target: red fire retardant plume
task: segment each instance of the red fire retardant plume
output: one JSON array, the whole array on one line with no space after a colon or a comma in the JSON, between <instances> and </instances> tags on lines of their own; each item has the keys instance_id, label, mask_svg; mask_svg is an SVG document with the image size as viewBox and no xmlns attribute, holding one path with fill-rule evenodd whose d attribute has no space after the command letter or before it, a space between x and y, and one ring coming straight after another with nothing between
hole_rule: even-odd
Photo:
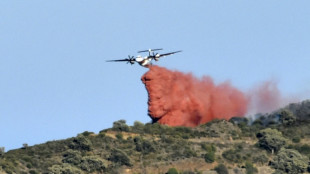
<instances>
[{"instance_id":1,"label":"red fire retardant plume","mask_svg":"<svg viewBox=\"0 0 310 174\"><path fill-rule=\"evenodd\" d=\"M190 74L186 74L176 71L172 71L162 67L156 66L151 66L149 71L142 76L142 81L145 85L148 93L148 115L155 121L172 126L188 126L193 127L210 121L216 118L221 119L228 119L234 116L241 116L245 115L247 111L248 101L246 95L237 89L233 87L228 83L226 83L215 85L213 81L210 77L204 77L201 79L197 79Z\"/></svg>"}]
</instances>

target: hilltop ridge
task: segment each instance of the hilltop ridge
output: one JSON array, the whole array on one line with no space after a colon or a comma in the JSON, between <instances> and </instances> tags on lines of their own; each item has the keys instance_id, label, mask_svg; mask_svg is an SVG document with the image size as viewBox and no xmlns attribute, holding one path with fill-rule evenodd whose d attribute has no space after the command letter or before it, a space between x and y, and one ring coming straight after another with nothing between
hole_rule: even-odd
<instances>
[{"instance_id":1,"label":"hilltop ridge","mask_svg":"<svg viewBox=\"0 0 310 174\"><path fill-rule=\"evenodd\" d=\"M112 128L101 130L98 134L86 131L74 137L62 140L52 141L33 146L24 145L22 148L8 151L0 150L0 173L45 173L49 174L68 173L167 173L171 172L186 173L219 173L223 172L236 173L304 173L309 172L310 142L310 100L299 103L291 104L272 113L255 115L256 119L252 121L245 117L234 117L229 120L214 120L194 128L184 127L172 127L155 123L143 123L136 121L133 126L128 126L125 120L114 121Z\"/></svg>"}]
</instances>

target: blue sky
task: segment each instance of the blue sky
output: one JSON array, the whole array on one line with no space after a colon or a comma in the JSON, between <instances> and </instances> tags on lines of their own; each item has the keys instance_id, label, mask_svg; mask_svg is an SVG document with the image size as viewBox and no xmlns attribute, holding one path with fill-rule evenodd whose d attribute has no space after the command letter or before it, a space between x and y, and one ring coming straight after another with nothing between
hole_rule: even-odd
<instances>
[{"instance_id":1,"label":"blue sky","mask_svg":"<svg viewBox=\"0 0 310 174\"><path fill-rule=\"evenodd\" d=\"M183 50L183 52L164 58L155 64L171 69L192 73L198 77L209 75L218 83L228 80L235 86L245 91L266 80L275 79L281 92L286 96L297 96L301 99L310 98L310 75L309 71L310 55L310 13L309 9L310 1L306 0L294 1L213 1L206 0L186 1L151 0L146 2L141 0L121 1L13 1L5 0L0 2L0 147L4 147L8 150L21 147L24 142L30 145L43 143L47 141L68 138L84 131L92 131L96 133L103 129L110 128L115 120L125 119L130 126L136 120L145 123L151 121L147 114L147 93L140 79L147 69L136 65L131 66L124 63L107 63L106 60L127 58L128 54L137 56L137 51L152 48L164 48L163 52Z\"/></svg>"}]
</instances>

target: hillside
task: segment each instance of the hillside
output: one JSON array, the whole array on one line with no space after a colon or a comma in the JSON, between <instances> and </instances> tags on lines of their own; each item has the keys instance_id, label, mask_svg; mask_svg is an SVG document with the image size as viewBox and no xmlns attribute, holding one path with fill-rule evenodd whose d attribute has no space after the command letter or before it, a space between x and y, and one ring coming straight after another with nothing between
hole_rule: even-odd
<instances>
[{"instance_id":1,"label":"hillside","mask_svg":"<svg viewBox=\"0 0 310 174\"><path fill-rule=\"evenodd\" d=\"M74 137L63 140L51 141L39 145L31 146L26 145L22 148L6 152L2 149L0 153L0 173L47 173L51 174L88 173L179 173L187 174L194 173L249 173L307 173L310 169L309 163L310 151L310 101L305 101L300 103L296 103L269 114L256 114L254 122L246 118L235 117L229 120L214 120L208 123L194 128L182 127L171 127L155 123L144 124L136 121L133 126L127 126L125 119L114 122L112 128L103 130L97 134L86 131Z\"/></svg>"}]
</instances>

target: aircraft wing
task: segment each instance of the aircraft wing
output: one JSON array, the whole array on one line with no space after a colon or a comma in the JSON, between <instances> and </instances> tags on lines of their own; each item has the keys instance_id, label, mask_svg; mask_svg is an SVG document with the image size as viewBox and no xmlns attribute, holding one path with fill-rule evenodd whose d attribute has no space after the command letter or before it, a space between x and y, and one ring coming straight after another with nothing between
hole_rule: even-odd
<instances>
[{"instance_id":1,"label":"aircraft wing","mask_svg":"<svg viewBox=\"0 0 310 174\"><path fill-rule=\"evenodd\" d=\"M129 61L133 61L130 59L118 59L116 60L108 60L105 62L116 62Z\"/></svg>"},{"instance_id":2,"label":"aircraft wing","mask_svg":"<svg viewBox=\"0 0 310 174\"><path fill-rule=\"evenodd\" d=\"M181 52L181 49L180 51L170 52L171 53L160 54L159 58L160 57L162 57L170 55Z\"/></svg>"}]
</instances>

